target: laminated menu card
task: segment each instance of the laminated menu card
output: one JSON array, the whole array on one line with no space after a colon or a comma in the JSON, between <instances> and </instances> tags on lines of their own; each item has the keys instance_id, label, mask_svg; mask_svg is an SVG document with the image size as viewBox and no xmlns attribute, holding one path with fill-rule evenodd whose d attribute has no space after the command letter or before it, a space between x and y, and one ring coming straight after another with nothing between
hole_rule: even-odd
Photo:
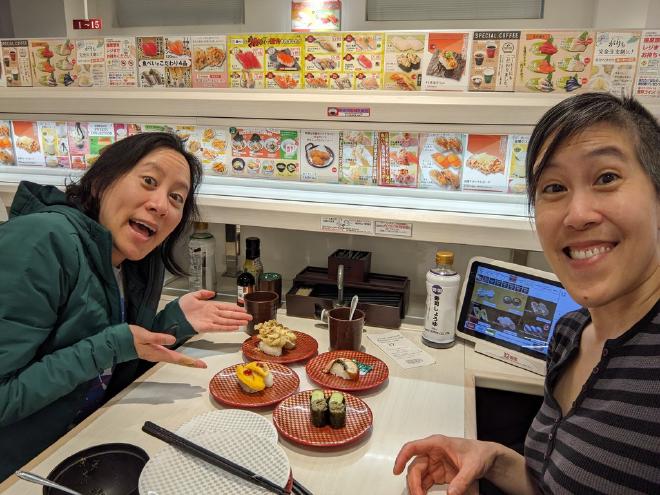
<instances>
[{"instance_id":1,"label":"laminated menu card","mask_svg":"<svg viewBox=\"0 0 660 495\"><path fill-rule=\"evenodd\" d=\"M187 149L199 158L206 174L226 176L230 174L229 159L230 161L229 133L227 128L218 126L177 126L175 131L183 140L188 134L189 136L185 141Z\"/></svg>"},{"instance_id":2,"label":"laminated menu card","mask_svg":"<svg viewBox=\"0 0 660 495\"><path fill-rule=\"evenodd\" d=\"M468 134L467 149L463 171L462 190L467 191L484 191L503 192L507 190L506 158L508 135L488 135Z\"/></svg>"},{"instance_id":3,"label":"laminated menu card","mask_svg":"<svg viewBox=\"0 0 660 495\"><path fill-rule=\"evenodd\" d=\"M377 182L376 171L377 173L376 158L376 131L369 131L347 130L341 132L340 140L339 163L339 182L343 184L362 185L372 185Z\"/></svg>"},{"instance_id":4,"label":"laminated menu card","mask_svg":"<svg viewBox=\"0 0 660 495\"><path fill-rule=\"evenodd\" d=\"M265 87L264 73L265 67L265 58L266 40L264 36L242 35L228 35L228 46L229 60L228 69L229 87L233 88L262 89Z\"/></svg>"},{"instance_id":5,"label":"laminated menu card","mask_svg":"<svg viewBox=\"0 0 660 495\"><path fill-rule=\"evenodd\" d=\"M407 33L387 33L385 40L384 67L384 89L411 91L419 90L421 86L421 66L426 40L426 33L413 32Z\"/></svg>"},{"instance_id":6,"label":"laminated menu card","mask_svg":"<svg viewBox=\"0 0 660 495\"><path fill-rule=\"evenodd\" d=\"M341 68L342 58L342 38L341 33L311 33L304 36L303 41L304 45L303 76L303 83L305 88L310 89L350 89L339 87L342 76Z\"/></svg>"},{"instance_id":7,"label":"laminated menu card","mask_svg":"<svg viewBox=\"0 0 660 495\"><path fill-rule=\"evenodd\" d=\"M475 31L472 35L472 45L470 55L470 76L468 82L470 91L513 91L516 71L516 59L521 31Z\"/></svg>"},{"instance_id":8,"label":"laminated menu card","mask_svg":"<svg viewBox=\"0 0 660 495\"><path fill-rule=\"evenodd\" d=\"M266 36L265 54L266 72L264 78L264 84L266 89L296 89L302 87L303 38L300 34L273 33Z\"/></svg>"},{"instance_id":9,"label":"laminated menu card","mask_svg":"<svg viewBox=\"0 0 660 495\"><path fill-rule=\"evenodd\" d=\"M152 36L148 37L136 37L136 45L138 80L139 86L144 88L155 87L162 88L166 85L165 62L165 39L161 36Z\"/></svg>"},{"instance_id":10,"label":"laminated menu card","mask_svg":"<svg viewBox=\"0 0 660 495\"><path fill-rule=\"evenodd\" d=\"M640 53L635 86L635 96L645 96L660 97L660 30L643 31L640 49Z\"/></svg>"},{"instance_id":11,"label":"laminated menu card","mask_svg":"<svg viewBox=\"0 0 660 495\"><path fill-rule=\"evenodd\" d=\"M10 121L4 120L0 120L0 165L6 166L7 165L15 165L16 163L13 145L11 127Z\"/></svg>"},{"instance_id":12,"label":"laminated menu card","mask_svg":"<svg viewBox=\"0 0 660 495\"><path fill-rule=\"evenodd\" d=\"M378 185L387 186L417 188L418 171L418 153L419 137L418 133L400 132L378 132Z\"/></svg>"},{"instance_id":13,"label":"laminated menu card","mask_svg":"<svg viewBox=\"0 0 660 495\"><path fill-rule=\"evenodd\" d=\"M338 175L339 165L340 131L324 130L303 130L300 134L300 145L301 181L306 182L337 183L339 179Z\"/></svg>"},{"instance_id":14,"label":"laminated menu card","mask_svg":"<svg viewBox=\"0 0 660 495\"><path fill-rule=\"evenodd\" d=\"M344 32L342 42L342 76L334 82L336 89L378 90L382 88L384 41L385 35L381 32Z\"/></svg>"},{"instance_id":15,"label":"laminated menu card","mask_svg":"<svg viewBox=\"0 0 660 495\"><path fill-rule=\"evenodd\" d=\"M136 40L132 37L109 37L105 39L105 58L107 78L107 86L112 87L133 87L137 86L137 76Z\"/></svg>"},{"instance_id":16,"label":"laminated menu card","mask_svg":"<svg viewBox=\"0 0 660 495\"><path fill-rule=\"evenodd\" d=\"M36 122L24 121L18 121L14 120L12 123L12 133L14 140L14 154L17 165L36 166L45 166L45 158L42 152L39 140L38 127Z\"/></svg>"},{"instance_id":17,"label":"laminated menu card","mask_svg":"<svg viewBox=\"0 0 660 495\"><path fill-rule=\"evenodd\" d=\"M165 83L166 87L179 88L188 88L192 87L192 72L191 41L189 36L165 36L164 41L165 51L164 55L165 77Z\"/></svg>"},{"instance_id":18,"label":"laminated menu card","mask_svg":"<svg viewBox=\"0 0 660 495\"><path fill-rule=\"evenodd\" d=\"M526 162L527 148L530 136L528 135L509 135L507 155L509 162L508 186L507 191L514 194L526 194Z\"/></svg>"},{"instance_id":19,"label":"laminated menu card","mask_svg":"<svg viewBox=\"0 0 660 495\"><path fill-rule=\"evenodd\" d=\"M594 33L589 31L577 31L573 32L565 31L522 31L517 62L515 90L525 92L536 92L545 93L557 91L562 92L579 92L584 91L590 81L594 47Z\"/></svg>"},{"instance_id":20,"label":"laminated menu card","mask_svg":"<svg viewBox=\"0 0 660 495\"><path fill-rule=\"evenodd\" d=\"M275 163L274 179L300 181L300 165L299 161L300 157L299 134L298 130L280 130L280 143L279 158Z\"/></svg>"},{"instance_id":21,"label":"laminated menu card","mask_svg":"<svg viewBox=\"0 0 660 495\"><path fill-rule=\"evenodd\" d=\"M639 57L639 47L641 35L639 31L634 32L597 32L596 41L590 81L587 86L588 90L609 92L617 96L632 94L635 80L635 74Z\"/></svg>"},{"instance_id":22,"label":"laminated menu card","mask_svg":"<svg viewBox=\"0 0 660 495\"><path fill-rule=\"evenodd\" d=\"M465 32L433 32L428 33L426 49L422 61L422 90L466 90L468 75L467 71L470 42L469 33Z\"/></svg>"},{"instance_id":23,"label":"laminated menu card","mask_svg":"<svg viewBox=\"0 0 660 495\"><path fill-rule=\"evenodd\" d=\"M98 158L102 149L111 144L115 141L115 125L112 123L90 122L68 122L68 132L69 152L71 159L71 167L75 169L84 169L94 164Z\"/></svg>"},{"instance_id":24,"label":"laminated menu card","mask_svg":"<svg viewBox=\"0 0 660 495\"><path fill-rule=\"evenodd\" d=\"M102 87L106 85L106 69L105 42L103 38L91 39L75 40L76 51L77 55L77 63L74 69L76 74L77 81L77 85L81 87Z\"/></svg>"},{"instance_id":25,"label":"laminated menu card","mask_svg":"<svg viewBox=\"0 0 660 495\"><path fill-rule=\"evenodd\" d=\"M32 86L32 78L29 51L29 43L27 39L5 39L0 41L1 47L3 71L3 75L7 86L11 87Z\"/></svg>"},{"instance_id":26,"label":"laminated menu card","mask_svg":"<svg viewBox=\"0 0 660 495\"><path fill-rule=\"evenodd\" d=\"M116 123L113 125L114 129L114 142L120 141L128 136L128 124L120 123Z\"/></svg>"},{"instance_id":27,"label":"laminated menu card","mask_svg":"<svg viewBox=\"0 0 660 495\"><path fill-rule=\"evenodd\" d=\"M191 37L192 49L192 86L202 88L222 88L227 87L227 40L225 35L217 35L213 36L195 36Z\"/></svg>"},{"instance_id":28,"label":"laminated menu card","mask_svg":"<svg viewBox=\"0 0 660 495\"><path fill-rule=\"evenodd\" d=\"M260 178L274 178L276 166L280 158L281 131L277 129L248 127L244 128L230 127L229 132L231 140L231 172L233 176Z\"/></svg>"},{"instance_id":29,"label":"laminated menu card","mask_svg":"<svg viewBox=\"0 0 660 495\"><path fill-rule=\"evenodd\" d=\"M9 56L4 60L2 60L2 46L0 40L0 87L7 87L7 79L11 79L11 74L7 75L6 72L9 66L10 62Z\"/></svg>"},{"instance_id":30,"label":"laminated menu card","mask_svg":"<svg viewBox=\"0 0 660 495\"><path fill-rule=\"evenodd\" d=\"M419 188L450 190L454 191L460 190L464 155L466 147L466 134L460 133L430 133L420 135L420 155Z\"/></svg>"},{"instance_id":31,"label":"laminated menu card","mask_svg":"<svg viewBox=\"0 0 660 495\"><path fill-rule=\"evenodd\" d=\"M29 39L30 62L32 69L32 80L34 86L56 87L59 86L77 86L77 70L75 70L77 62L76 45L72 40L59 38L51 39Z\"/></svg>"},{"instance_id":32,"label":"laminated menu card","mask_svg":"<svg viewBox=\"0 0 660 495\"><path fill-rule=\"evenodd\" d=\"M37 124L41 148L45 157L45 163L47 167L60 168L70 168L71 166L67 134L67 122L63 121L39 121Z\"/></svg>"}]
</instances>

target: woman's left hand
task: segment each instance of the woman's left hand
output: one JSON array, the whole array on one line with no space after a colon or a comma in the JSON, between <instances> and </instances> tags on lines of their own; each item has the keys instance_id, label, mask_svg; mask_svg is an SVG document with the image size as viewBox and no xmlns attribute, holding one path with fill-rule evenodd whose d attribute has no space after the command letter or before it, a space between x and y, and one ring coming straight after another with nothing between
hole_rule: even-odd
<instances>
[{"instance_id":1,"label":"woman's left hand","mask_svg":"<svg viewBox=\"0 0 660 495\"><path fill-rule=\"evenodd\" d=\"M189 323L197 333L225 331L231 331L236 330L241 326L246 325L253 317L246 312L245 309L234 304L214 301L208 301L216 295L213 291L203 290L194 292L189 293L179 298L179 305Z\"/></svg>"}]
</instances>

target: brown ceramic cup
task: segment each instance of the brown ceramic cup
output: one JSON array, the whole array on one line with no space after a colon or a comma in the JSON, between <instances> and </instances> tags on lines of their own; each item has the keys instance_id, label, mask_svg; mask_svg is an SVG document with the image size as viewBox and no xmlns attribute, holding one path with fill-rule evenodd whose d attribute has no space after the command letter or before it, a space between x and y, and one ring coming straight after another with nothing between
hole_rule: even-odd
<instances>
[{"instance_id":1,"label":"brown ceramic cup","mask_svg":"<svg viewBox=\"0 0 660 495\"><path fill-rule=\"evenodd\" d=\"M247 325L247 334L254 335L257 333L254 328L256 324L262 323L267 321L276 319L277 307L279 299L277 293L265 291L257 291L244 295L244 306L246 310L253 318Z\"/></svg>"},{"instance_id":2,"label":"brown ceramic cup","mask_svg":"<svg viewBox=\"0 0 660 495\"><path fill-rule=\"evenodd\" d=\"M351 350L360 351L361 345L362 334L365 318L365 313L358 309L354 311L353 318L349 320L350 308L346 307L339 307L328 311L328 320L330 347L331 350Z\"/></svg>"},{"instance_id":3,"label":"brown ceramic cup","mask_svg":"<svg viewBox=\"0 0 660 495\"><path fill-rule=\"evenodd\" d=\"M278 296L278 307L280 307L282 302L282 298L281 294L282 290L282 279L280 274L271 272L267 272L262 274L259 283L259 290L262 291L275 292Z\"/></svg>"}]
</instances>

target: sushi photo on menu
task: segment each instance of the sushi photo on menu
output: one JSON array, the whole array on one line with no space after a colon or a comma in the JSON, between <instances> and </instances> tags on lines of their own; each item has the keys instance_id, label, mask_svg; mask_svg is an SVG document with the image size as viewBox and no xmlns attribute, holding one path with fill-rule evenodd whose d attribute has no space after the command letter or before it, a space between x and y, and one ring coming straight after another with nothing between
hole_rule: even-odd
<instances>
[{"instance_id":1,"label":"sushi photo on menu","mask_svg":"<svg viewBox=\"0 0 660 495\"><path fill-rule=\"evenodd\" d=\"M191 41L189 36L167 36L164 38L165 50L164 62L165 68L165 77L166 87L177 88L188 88L192 87L192 82Z\"/></svg>"},{"instance_id":2,"label":"sushi photo on menu","mask_svg":"<svg viewBox=\"0 0 660 495\"><path fill-rule=\"evenodd\" d=\"M508 142L508 135L491 135L469 134L467 142L467 151L465 157L465 164L463 168L463 174L462 191L478 191L507 192L506 158Z\"/></svg>"},{"instance_id":3,"label":"sushi photo on menu","mask_svg":"<svg viewBox=\"0 0 660 495\"><path fill-rule=\"evenodd\" d=\"M422 90L466 90L468 86L468 78L467 69L470 44L470 33L464 32L433 32L428 33L426 49L424 53L422 64Z\"/></svg>"},{"instance_id":4,"label":"sushi photo on menu","mask_svg":"<svg viewBox=\"0 0 660 495\"><path fill-rule=\"evenodd\" d=\"M105 43L105 57L107 80L107 86L112 87L137 87L137 51L135 38L131 37L109 37L104 39Z\"/></svg>"},{"instance_id":5,"label":"sushi photo on menu","mask_svg":"<svg viewBox=\"0 0 660 495\"><path fill-rule=\"evenodd\" d=\"M472 43L470 61L470 76L468 82L470 91L513 91L514 87L516 67L516 60L521 31L475 31L472 35Z\"/></svg>"},{"instance_id":6,"label":"sushi photo on menu","mask_svg":"<svg viewBox=\"0 0 660 495\"><path fill-rule=\"evenodd\" d=\"M413 188L417 187L419 159L418 155L419 145L419 134L407 132L378 132L378 184L382 186Z\"/></svg>"},{"instance_id":7,"label":"sushi photo on menu","mask_svg":"<svg viewBox=\"0 0 660 495\"><path fill-rule=\"evenodd\" d=\"M301 160L301 181L306 182L331 183L337 183L339 179L338 173L339 167L340 131L324 130L303 130L300 132Z\"/></svg>"},{"instance_id":8,"label":"sushi photo on menu","mask_svg":"<svg viewBox=\"0 0 660 495\"><path fill-rule=\"evenodd\" d=\"M40 146L38 128L37 123L29 121L12 121L12 133L14 140L14 153L17 165L32 166L45 166L45 158Z\"/></svg>"},{"instance_id":9,"label":"sushi photo on menu","mask_svg":"<svg viewBox=\"0 0 660 495\"><path fill-rule=\"evenodd\" d=\"M139 86L145 88L155 87L162 88L166 86L165 63L165 42L163 36L154 36L150 37L136 37L137 61L137 65Z\"/></svg>"},{"instance_id":10,"label":"sushi photo on menu","mask_svg":"<svg viewBox=\"0 0 660 495\"><path fill-rule=\"evenodd\" d=\"M12 138L11 125L10 121L4 120L0 120L0 165L4 166L16 164Z\"/></svg>"},{"instance_id":11,"label":"sushi photo on menu","mask_svg":"<svg viewBox=\"0 0 660 495\"><path fill-rule=\"evenodd\" d=\"M2 57L3 73L7 87L27 87L32 86L32 78L29 51L29 43L27 39L4 39L0 41Z\"/></svg>"},{"instance_id":12,"label":"sushi photo on menu","mask_svg":"<svg viewBox=\"0 0 660 495\"><path fill-rule=\"evenodd\" d=\"M466 146L466 134L460 133L429 133L420 135L420 155L419 159L420 165L419 188L450 190L455 191L460 190L464 157Z\"/></svg>"},{"instance_id":13,"label":"sushi photo on menu","mask_svg":"<svg viewBox=\"0 0 660 495\"><path fill-rule=\"evenodd\" d=\"M192 49L192 86L199 88L223 88L227 87L227 40L225 35L218 35L214 36L195 36L191 37Z\"/></svg>"},{"instance_id":14,"label":"sushi photo on menu","mask_svg":"<svg viewBox=\"0 0 660 495\"><path fill-rule=\"evenodd\" d=\"M338 87L336 82L341 78L342 40L341 33L311 33L304 36L303 41L304 54L303 67L303 84L306 89L350 89ZM346 85L351 86L350 81Z\"/></svg>"},{"instance_id":15,"label":"sushi photo on menu","mask_svg":"<svg viewBox=\"0 0 660 495\"><path fill-rule=\"evenodd\" d=\"M596 43L594 51L594 58L591 71L591 78L587 86L588 90L607 92L616 95L631 95L634 89L635 73L639 59L639 48L641 36L641 31L631 32L597 32L596 37Z\"/></svg>"},{"instance_id":16,"label":"sushi photo on menu","mask_svg":"<svg viewBox=\"0 0 660 495\"><path fill-rule=\"evenodd\" d=\"M267 35L267 44L265 45L266 71L264 84L266 89L297 89L302 87L302 67L303 45L303 35L299 34L274 33Z\"/></svg>"},{"instance_id":17,"label":"sushi photo on menu","mask_svg":"<svg viewBox=\"0 0 660 495\"><path fill-rule=\"evenodd\" d=\"M342 54L342 77L333 81L335 89L377 90L382 88L384 41L384 32L350 32L343 33Z\"/></svg>"},{"instance_id":18,"label":"sushi photo on menu","mask_svg":"<svg viewBox=\"0 0 660 495\"><path fill-rule=\"evenodd\" d=\"M228 35L228 50L229 56L228 75L229 79L228 84L230 88L259 89L265 88L265 50L267 41L265 36L241 35Z\"/></svg>"},{"instance_id":19,"label":"sushi photo on menu","mask_svg":"<svg viewBox=\"0 0 660 495\"><path fill-rule=\"evenodd\" d=\"M384 67L384 89L414 91L421 89L421 65L426 39L426 33L397 33L387 33L385 40Z\"/></svg>"}]
</instances>

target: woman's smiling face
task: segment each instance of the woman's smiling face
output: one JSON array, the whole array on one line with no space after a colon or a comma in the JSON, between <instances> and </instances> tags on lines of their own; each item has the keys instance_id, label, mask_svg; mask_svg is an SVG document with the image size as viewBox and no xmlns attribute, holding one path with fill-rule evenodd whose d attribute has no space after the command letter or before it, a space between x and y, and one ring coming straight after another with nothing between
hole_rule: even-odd
<instances>
[{"instance_id":1,"label":"woman's smiling face","mask_svg":"<svg viewBox=\"0 0 660 495\"><path fill-rule=\"evenodd\" d=\"M113 245L112 254L112 262L115 267L126 259L141 260L165 240L181 221L184 204L190 189L190 170L187 162L181 154L169 148L159 148L146 155L126 174L113 183L103 194L100 201L99 222L111 232Z\"/></svg>"},{"instance_id":2,"label":"woman's smiling face","mask_svg":"<svg viewBox=\"0 0 660 495\"><path fill-rule=\"evenodd\" d=\"M541 173L535 199L536 228L546 257L558 277L574 299L585 307L597 307L611 302L633 291L656 271L660 260L659 238L660 204L653 183L638 161L633 138L630 133L607 124L597 124L570 138L558 147Z\"/></svg>"}]
</instances>

